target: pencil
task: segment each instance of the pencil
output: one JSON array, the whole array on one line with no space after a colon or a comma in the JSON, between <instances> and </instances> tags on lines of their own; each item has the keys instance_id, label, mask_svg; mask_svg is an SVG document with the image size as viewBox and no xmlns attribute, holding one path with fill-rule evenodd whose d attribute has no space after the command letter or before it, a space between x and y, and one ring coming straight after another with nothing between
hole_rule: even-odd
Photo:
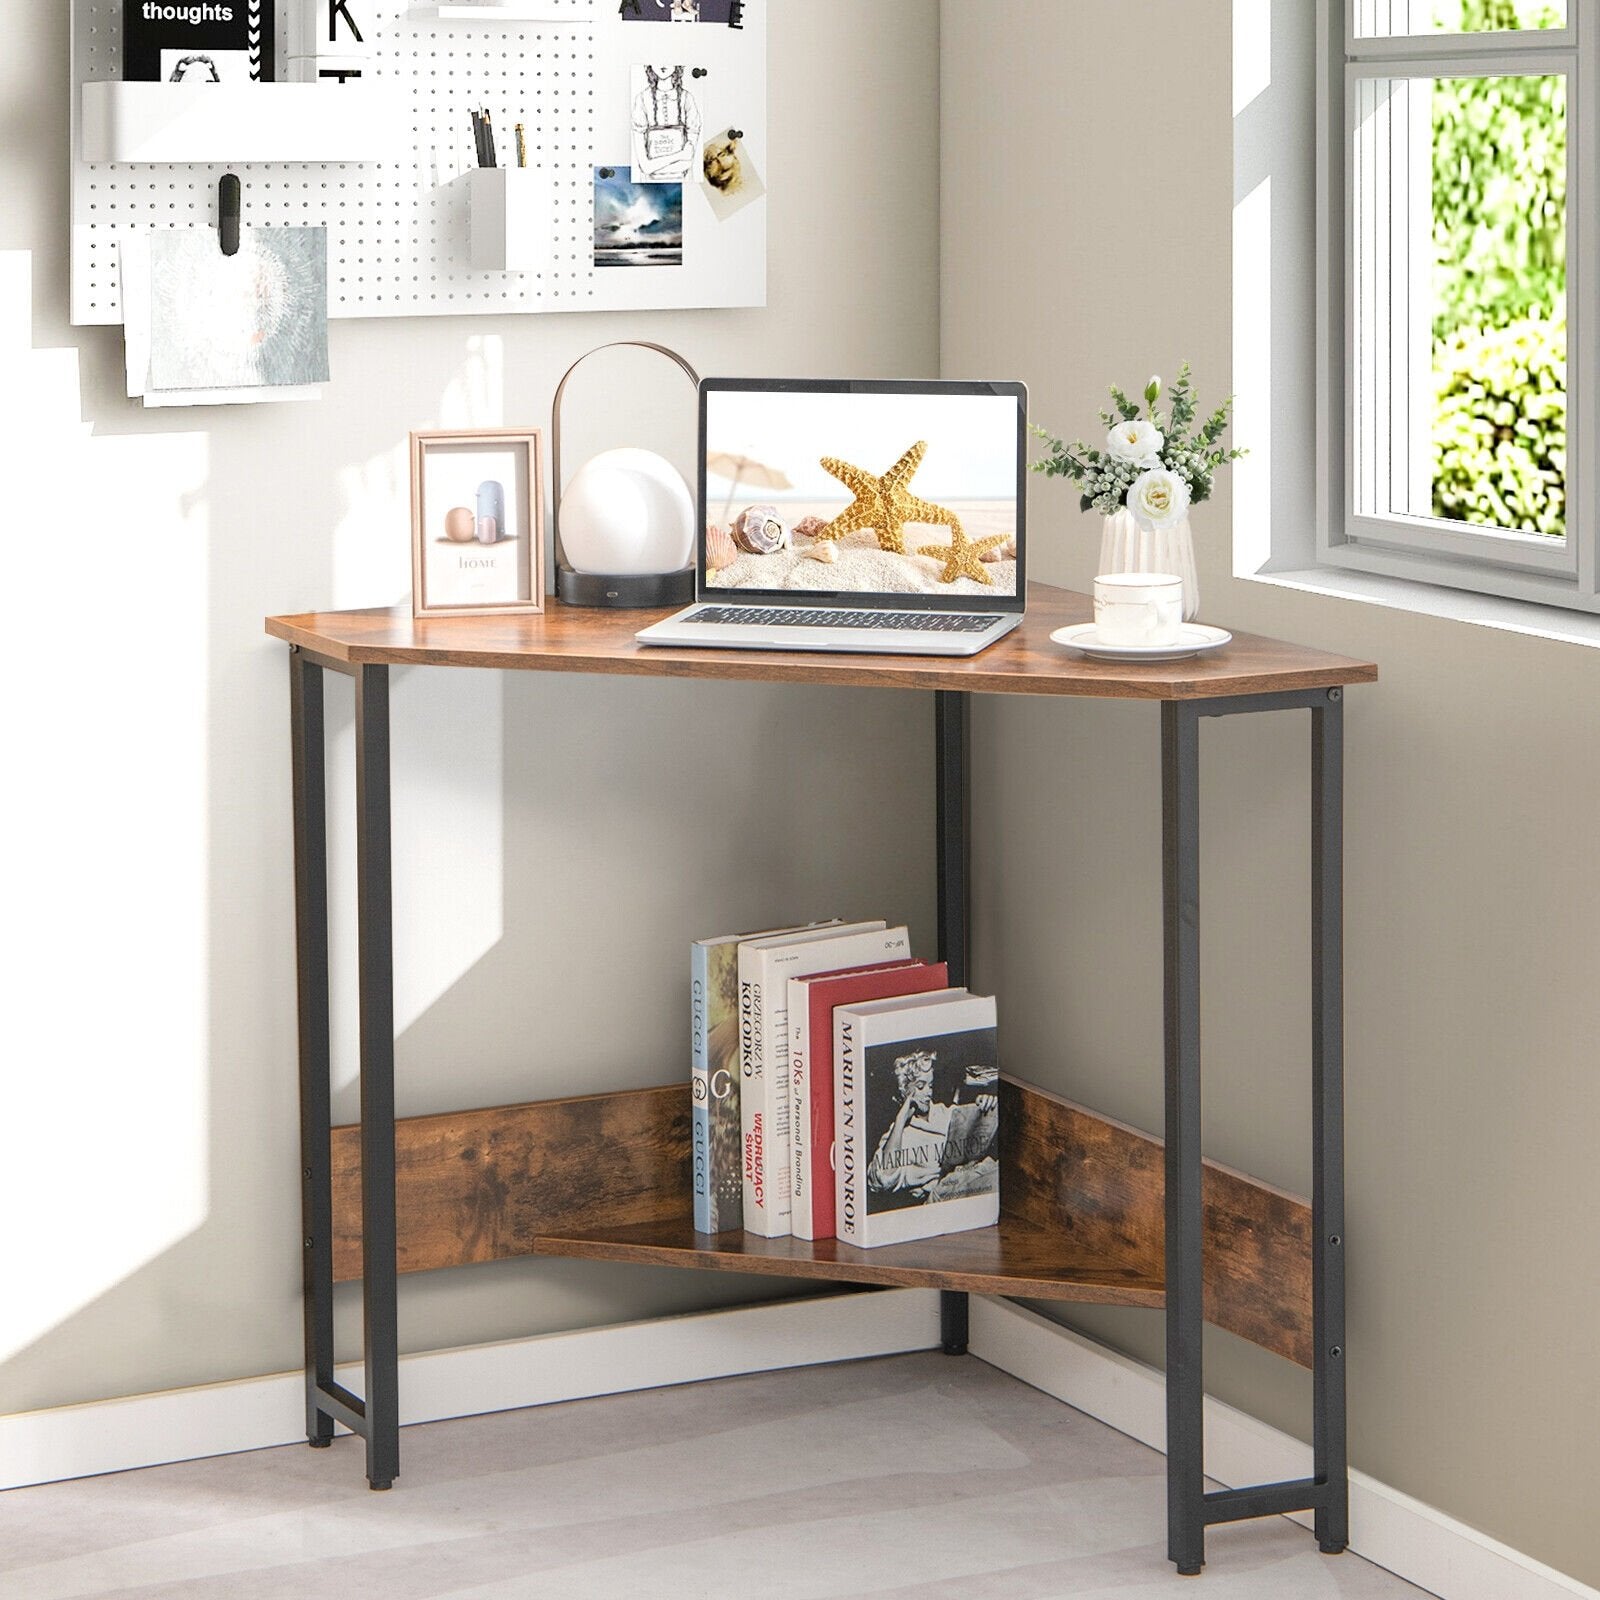
<instances>
[{"instance_id":1,"label":"pencil","mask_svg":"<svg viewBox=\"0 0 1600 1600\"><path fill-rule=\"evenodd\" d=\"M517 164L519 168L527 168L527 148L524 123L518 122L515 126L517 157Z\"/></svg>"}]
</instances>

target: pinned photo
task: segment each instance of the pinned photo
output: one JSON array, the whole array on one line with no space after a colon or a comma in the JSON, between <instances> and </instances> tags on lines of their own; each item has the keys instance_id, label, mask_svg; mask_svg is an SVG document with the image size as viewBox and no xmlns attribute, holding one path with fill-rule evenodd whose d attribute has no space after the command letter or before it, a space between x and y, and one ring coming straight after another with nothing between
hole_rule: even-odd
<instances>
[{"instance_id":1,"label":"pinned photo","mask_svg":"<svg viewBox=\"0 0 1600 1600\"><path fill-rule=\"evenodd\" d=\"M705 120L704 77L693 78L691 69L682 65L636 65L631 69L632 107L631 111L632 171L635 183L681 183L690 177Z\"/></svg>"},{"instance_id":2,"label":"pinned photo","mask_svg":"<svg viewBox=\"0 0 1600 1600\"><path fill-rule=\"evenodd\" d=\"M766 193L739 128L730 128L706 141L702 156L702 172L705 190L718 220L725 220Z\"/></svg>"},{"instance_id":3,"label":"pinned photo","mask_svg":"<svg viewBox=\"0 0 1600 1600\"><path fill-rule=\"evenodd\" d=\"M682 266L683 258L682 183L636 182L630 168L596 167L594 189L594 261L596 267L643 267Z\"/></svg>"}]
</instances>

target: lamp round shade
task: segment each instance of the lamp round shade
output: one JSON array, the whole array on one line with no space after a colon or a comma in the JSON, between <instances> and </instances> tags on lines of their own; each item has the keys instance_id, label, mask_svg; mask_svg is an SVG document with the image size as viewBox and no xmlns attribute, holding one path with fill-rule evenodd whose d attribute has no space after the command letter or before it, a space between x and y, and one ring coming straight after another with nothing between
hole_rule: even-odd
<instances>
[{"instance_id":1,"label":"lamp round shade","mask_svg":"<svg viewBox=\"0 0 1600 1600\"><path fill-rule=\"evenodd\" d=\"M681 474L665 458L644 449L627 447L602 452L584 465L573 478L561 500L559 516L560 543L566 562L579 573L638 575L681 571L691 565L694 549L694 500Z\"/></svg>"}]
</instances>

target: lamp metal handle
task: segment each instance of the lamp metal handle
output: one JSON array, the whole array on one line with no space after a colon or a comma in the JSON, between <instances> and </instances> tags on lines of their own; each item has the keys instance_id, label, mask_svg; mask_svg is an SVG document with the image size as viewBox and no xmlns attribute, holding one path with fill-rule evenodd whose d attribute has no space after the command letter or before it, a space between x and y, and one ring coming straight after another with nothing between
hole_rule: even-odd
<instances>
[{"instance_id":1,"label":"lamp metal handle","mask_svg":"<svg viewBox=\"0 0 1600 1600\"><path fill-rule=\"evenodd\" d=\"M571 364L558 385L553 399L551 437L554 543L559 560L562 554L560 527L560 506L565 487L561 462L562 404L567 385L580 365L603 350L618 348L639 348L655 352L667 358L680 368L697 391L701 382L700 375L682 355L661 344L642 340L621 340L606 343L587 352Z\"/></svg>"}]
</instances>

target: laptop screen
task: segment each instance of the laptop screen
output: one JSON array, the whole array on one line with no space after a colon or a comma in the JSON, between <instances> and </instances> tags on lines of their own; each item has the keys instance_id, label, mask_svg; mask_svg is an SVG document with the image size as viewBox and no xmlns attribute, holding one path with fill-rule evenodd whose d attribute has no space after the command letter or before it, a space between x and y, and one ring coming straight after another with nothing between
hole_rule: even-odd
<instances>
[{"instance_id":1,"label":"laptop screen","mask_svg":"<svg viewBox=\"0 0 1600 1600\"><path fill-rule=\"evenodd\" d=\"M1025 579L1026 392L1019 383L905 383L782 381L707 379L701 387L699 587L702 599L975 611L1021 609Z\"/></svg>"}]
</instances>

